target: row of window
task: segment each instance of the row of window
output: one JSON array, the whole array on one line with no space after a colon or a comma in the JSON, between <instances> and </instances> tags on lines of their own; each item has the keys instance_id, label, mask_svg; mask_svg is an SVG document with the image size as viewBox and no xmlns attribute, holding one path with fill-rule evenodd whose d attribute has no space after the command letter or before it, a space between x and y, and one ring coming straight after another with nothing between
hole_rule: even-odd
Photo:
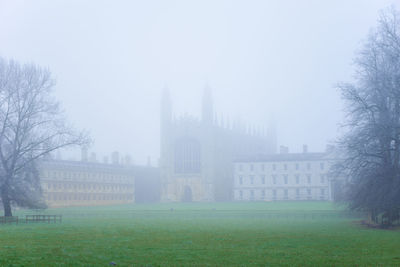
<instances>
[{"instance_id":1,"label":"row of window","mask_svg":"<svg viewBox=\"0 0 400 267\"><path fill-rule=\"evenodd\" d=\"M291 170L297 170L304 169L308 170L315 169L317 163L314 163L308 162L304 164L296 163L290 164L286 163L280 164L272 163L274 164L267 164L263 163L259 164L238 164L237 167L240 172L248 170L252 172L255 171L265 171L268 169L274 171L280 170L284 170L286 171L290 169ZM320 171L325 169L325 165L324 161L319 163L319 167Z\"/></svg>"},{"instance_id":2,"label":"row of window","mask_svg":"<svg viewBox=\"0 0 400 267\"><path fill-rule=\"evenodd\" d=\"M91 190L106 191L104 190L119 191L129 190L133 189L133 185L127 185L125 184L113 185L95 184L77 183L46 183L48 184L43 186L49 190L53 189L54 190L86 190Z\"/></svg>"},{"instance_id":3,"label":"row of window","mask_svg":"<svg viewBox=\"0 0 400 267\"><path fill-rule=\"evenodd\" d=\"M270 180L269 183L276 184L288 184L291 179L291 184L300 184L303 179L300 178L304 177L299 174L293 175L295 176L290 179L289 180L289 175L284 174L280 176L276 175L272 175ZM266 176L264 175L257 176L253 175L248 176L250 177L240 176L238 178L238 183L239 185L248 184L252 185L257 184L265 184L268 182ZM319 177L319 181L321 184L325 184L327 182L326 175L322 173ZM311 184L313 181L312 177L313 178L311 174L306 174L306 180L303 181L307 183L307 184Z\"/></svg>"},{"instance_id":4,"label":"row of window","mask_svg":"<svg viewBox=\"0 0 400 267\"><path fill-rule=\"evenodd\" d=\"M127 181L132 179L133 178L127 175L118 175L107 173L84 172L80 172L60 171L45 171L41 174L44 178L48 178L56 180L85 180L96 179L104 181Z\"/></svg>"},{"instance_id":5,"label":"row of window","mask_svg":"<svg viewBox=\"0 0 400 267\"><path fill-rule=\"evenodd\" d=\"M200 143L196 140L188 138L183 138L176 141L174 151L174 169L175 173L181 174L190 173L201 173L201 152Z\"/></svg>"},{"instance_id":6,"label":"row of window","mask_svg":"<svg viewBox=\"0 0 400 267\"><path fill-rule=\"evenodd\" d=\"M72 194L64 193L48 193L47 196L47 200L50 201L79 201L86 200L84 201L99 200L133 200L133 195L129 194L122 194L124 195L118 194L82 194L76 193Z\"/></svg>"},{"instance_id":7,"label":"row of window","mask_svg":"<svg viewBox=\"0 0 400 267\"><path fill-rule=\"evenodd\" d=\"M239 190L239 199L243 199L244 197L244 193L245 193L251 198L256 198L256 192L258 196L262 199L267 198L265 197L271 198L275 198L275 199L280 195L287 199L289 198L289 191L288 189L284 189L278 190L279 189L267 190L256 190L250 189L252 190ZM306 197L311 197L312 195L312 190L308 188L303 189L297 188L294 192L294 196L303 198ZM324 187L319 190L319 195L325 197L326 197L327 191ZM268 193L270 195L267 195L267 191Z\"/></svg>"}]
</instances>

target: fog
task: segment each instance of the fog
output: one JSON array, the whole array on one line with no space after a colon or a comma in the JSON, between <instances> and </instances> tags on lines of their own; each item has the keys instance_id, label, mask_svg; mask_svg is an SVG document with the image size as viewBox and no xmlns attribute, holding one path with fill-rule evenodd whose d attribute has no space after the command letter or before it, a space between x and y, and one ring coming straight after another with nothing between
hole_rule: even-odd
<instances>
[{"instance_id":1,"label":"fog","mask_svg":"<svg viewBox=\"0 0 400 267\"><path fill-rule=\"evenodd\" d=\"M143 164L149 155L155 163L159 157L160 103L162 89L167 86L170 91L175 117L185 113L200 116L203 89L207 83L212 89L215 110L219 120L240 118L251 126L265 125L272 116L277 123L278 144L288 146L291 152L298 152L307 143L310 151L321 151L338 135L338 126L343 118L341 98L335 84L341 81L351 81L353 72L352 61L355 52L371 27L375 25L380 10L396 2L379 0L329 1L103 1L14 1L0 0L0 56L37 64L49 68L57 82L55 93L65 109L68 119L78 128L87 129L94 140L91 150L96 152L99 158L114 151L131 155L136 163Z\"/></svg>"}]
</instances>

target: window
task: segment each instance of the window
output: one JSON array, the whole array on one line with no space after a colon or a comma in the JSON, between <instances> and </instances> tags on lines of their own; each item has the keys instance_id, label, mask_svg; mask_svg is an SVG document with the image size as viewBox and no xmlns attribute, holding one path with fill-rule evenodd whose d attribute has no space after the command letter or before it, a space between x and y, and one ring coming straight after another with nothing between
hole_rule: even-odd
<instances>
[{"instance_id":1,"label":"window","mask_svg":"<svg viewBox=\"0 0 400 267\"><path fill-rule=\"evenodd\" d=\"M261 164L261 170L264 171L265 169L265 168L264 164Z\"/></svg>"},{"instance_id":2,"label":"window","mask_svg":"<svg viewBox=\"0 0 400 267\"><path fill-rule=\"evenodd\" d=\"M300 178L298 174L295 176L296 182L296 184L299 184L300 180Z\"/></svg>"},{"instance_id":3,"label":"window","mask_svg":"<svg viewBox=\"0 0 400 267\"><path fill-rule=\"evenodd\" d=\"M277 195L277 191L275 190L273 190L273 198L276 199Z\"/></svg>"},{"instance_id":4,"label":"window","mask_svg":"<svg viewBox=\"0 0 400 267\"><path fill-rule=\"evenodd\" d=\"M253 184L254 184L254 175L251 175L250 178L250 183Z\"/></svg>"},{"instance_id":5,"label":"window","mask_svg":"<svg viewBox=\"0 0 400 267\"><path fill-rule=\"evenodd\" d=\"M286 188L284 191L284 198L287 199L288 199L288 191Z\"/></svg>"},{"instance_id":6,"label":"window","mask_svg":"<svg viewBox=\"0 0 400 267\"><path fill-rule=\"evenodd\" d=\"M320 164L320 169L323 170L324 170L324 163L322 161Z\"/></svg>"},{"instance_id":7,"label":"window","mask_svg":"<svg viewBox=\"0 0 400 267\"><path fill-rule=\"evenodd\" d=\"M265 190L262 190L262 199L266 198L265 197Z\"/></svg>"},{"instance_id":8,"label":"window","mask_svg":"<svg viewBox=\"0 0 400 267\"><path fill-rule=\"evenodd\" d=\"M250 190L250 193L251 199L254 199L254 190Z\"/></svg>"},{"instance_id":9,"label":"window","mask_svg":"<svg viewBox=\"0 0 400 267\"><path fill-rule=\"evenodd\" d=\"M252 164L250 164L250 171L254 171L254 165Z\"/></svg>"},{"instance_id":10,"label":"window","mask_svg":"<svg viewBox=\"0 0 400 267\"><path fill-rule=\"evenodd\" d=\"M287 164L284 164L284 170L287 170Z\"/></svg>"},{"instance_id":11,"label":"window","mask_svg":"<svg viewBox=\"0 0 400 267\"><path fill-rule=\"evenodd\" d=\"M195 139L184 138L179 140L175 143L174 159L175 159L174 165L175 169L175 173L200 173L200 144Z\"/></svg>"},{"instance_id":12,"label":"window","mask_svg":"<svg viewBox=\"0 0 400 267\"><path fill-rule=\"evenodd\" d=\"M299 164L297 162L295 165L295 169L298 170L299 170Z\"/></svg>"},{"instance_id":13,"label":"window","mask_svg":"<svg viewBox=\"0 0 400 267\"><path fill-rule=\"evenodd\" d=\"M272 165L273 171L276 171L276 164L274 164Z\"/></svg>"},{"instance_id":14,"label":"window","mask_svg":"<svg viewBox=\"0 0 400 267\"><path fill-rule=\"evenodd\" d=\"M273 184L276 184L276 175L274 175L272 176L273 180Z\"/></svg>"},{"instance_id":15,"label":"window","mask_svg":"<svg viewBox=\"0 0 400 267\"><path fill-rule=\"evenodd\" d=\"M261 183L264 184L265 184L265 175L262 175L261 178Z\"/></svg>"},{"instance_id":16,"label":"window","mask_svg":"<svg viewBox=\"0 0 400 267\"><path fill-rule=\"evenodd\" d=\"M320 189L320 191L321 195L325 195L325 189Z\"/></svg>"},{"instance_id":17,"label":"window","mask_svg":"<svg viewBox=\"0 0 400 267\"><path fill-rule=\"evenodd\" d=\"M309 174L307 174L307 183L310 184L311 184L311 175Z\"/></svg>"},{"instance_id":18,"label":"window","mask_svg":"<svg viewBox=\"0 0 400 267\"><path fill-rule=\"evenodd\" d=\"M311 164L309 163L307 163L307 170L311 170Z\"/></svg>"},{"instance_id":19,"label":"window","mask_svg":"<svg viewBox=\"0 0 400 267\"><path fill-rule=\"evenodd\" d=\"M307 189L307 193L310 197L311 195L311 189Z\"/></svg>"},{"instance_id":20,"label":"window","mask_svg":"<svg viewBox=\"0 0 400 267\"><path fill-rule=\"evenodd\" d=\"M322 174L320 177L320 181L322 184L325 183L325 175Z\"/></svg>"},{"instance_id":21,"label":"window","mask_svg":"<svg viewBox=\"0 0 400 267\"><path fill-rule=\"evenodd\" d=\"M300 195L300 191L297 187L296 192L296 196L298 199Z\"/></svg>"},{"instance_id":22,"label":"window","mask_svg":"<svg viewBox=\"0 0 400 267\"><path fill-rule=\"evenodd\" d=\"M284 175L284 184L287 184L288 182L288 175Z\"/></svg>"},{"instance_id":23,"label":"window","mask_svg":"<svg viewBox=\"0 0 400 267\"><path fill-rule=\"evenodd\" d=\"M243 183L243 177L241 176L239 176L239 184L242 185Z\"/></svg>"},{"instance_id":24,"label":"window","mask_svg":"<svg viewBox=\"0 0 400 267\"><path fill-rule=\"evenodd\" d=\"M239 191L240 199L244 198L243 197L243 191L241 190Z\"/></svg>"},{"instance_id":25,"label":"window","mask_svg":"<svg viewBox=\"0 0 400 267\"><path fill-rule=\"evenodd\" d=\"M243 169L242 165L240 163L239 165L239 171L242 171Z\"/></svg>"}]
</instances>

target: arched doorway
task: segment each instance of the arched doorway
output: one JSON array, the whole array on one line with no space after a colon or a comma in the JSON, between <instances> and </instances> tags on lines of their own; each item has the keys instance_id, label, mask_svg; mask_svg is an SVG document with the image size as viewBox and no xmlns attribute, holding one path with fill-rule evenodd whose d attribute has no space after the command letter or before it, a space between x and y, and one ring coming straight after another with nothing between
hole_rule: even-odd
<instances>
[{"instance_id":1,"label":"arched doorway","mask_svg":"<svg viewBox=\"0 0 400 267\"><path fill-rule=\"evenodd\" d=\"M192 202L192 191L190 187L189 186L185 186L182 200L184 202Z\"/></svg>"}]
</instances>

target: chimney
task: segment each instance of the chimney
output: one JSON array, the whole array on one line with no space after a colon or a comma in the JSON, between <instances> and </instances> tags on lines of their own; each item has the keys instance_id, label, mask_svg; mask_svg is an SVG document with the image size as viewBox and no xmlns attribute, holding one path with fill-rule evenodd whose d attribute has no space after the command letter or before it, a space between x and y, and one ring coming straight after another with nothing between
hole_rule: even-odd
<instances>
[{"instance_id":1,"label":"chimney","mask_svg":"<svg viewBox=\"0 0 400 267\"><path fill-rule=\"evenodd\" d=\"M305 143L303 146L303 153L308 153L308 147Z\"/></svg>"},{"instance_id":2,"label":"chimney","mask_svg":"<svg viewBox=\"0 0 400 267\"><path fill-rule=\"evenodd\" d=\"M111 163L114 164L118 165L119 163L119 152L116 151L112 153L111 159Z\"/></svg>"},{"instance_id":3,"label":"chimney","mask_svg":"<svg viewBox=\"0 0 400 267\"><path fill-rule=\"evenodd\" d=\"M86 162L88 161L88 148L85 146L81 148L81 161Z\"/></svg>"},{"instance_id":4,"label":"chimney","mask_svg":"<svg viewBox=\"0 0 400 267\"><path fill-rule=\"evenodd\" d=\"M126 155L125 158L125 164L128 165L128 166L132 164L131 156L130 155Z\"/></svg>"},{"instance_id":5,"label":"chimney","mask_svg":"<svg viewBox=\"0 0 400 267\"><path fill-rule=\"evenodd\" d=\"M93 162L97 162L96 155L96 153L92 152L90 157L90 161Z\"/></svg>"}]
</instances>

